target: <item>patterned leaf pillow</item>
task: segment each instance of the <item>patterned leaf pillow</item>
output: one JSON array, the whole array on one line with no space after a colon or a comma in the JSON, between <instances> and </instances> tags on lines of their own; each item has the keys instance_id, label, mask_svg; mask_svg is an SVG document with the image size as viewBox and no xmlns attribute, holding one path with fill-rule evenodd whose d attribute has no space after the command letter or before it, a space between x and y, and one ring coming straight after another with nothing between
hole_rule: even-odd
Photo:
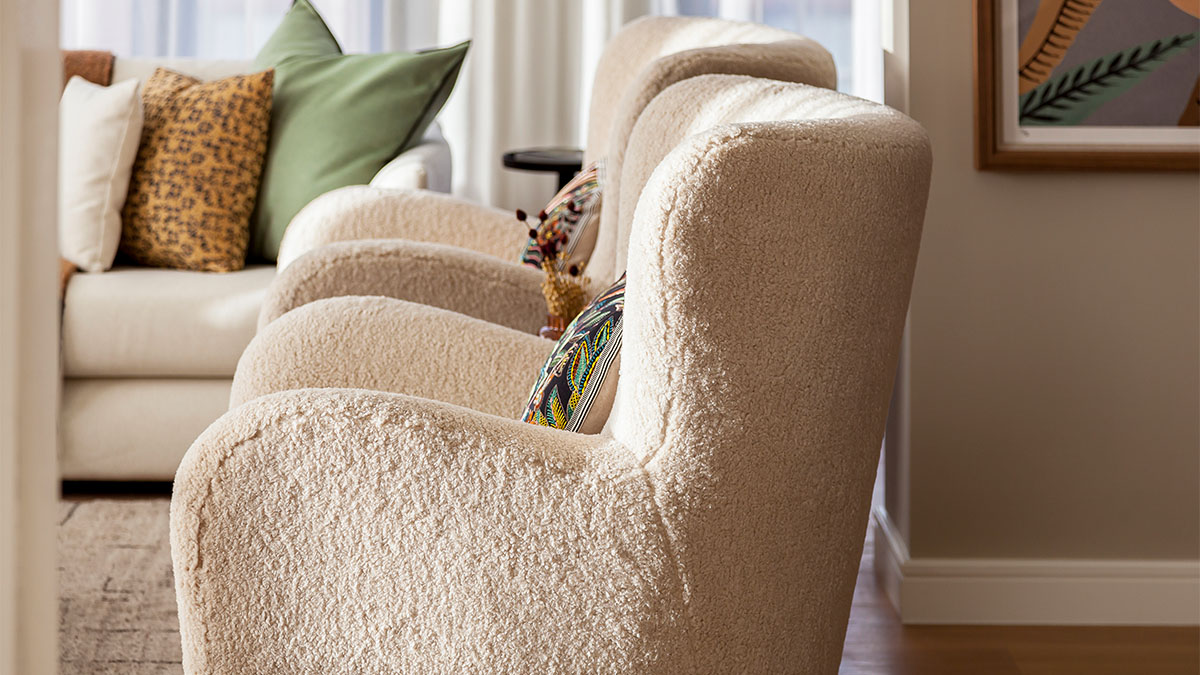
<instances>
[{"instance_id":1,"label":"patterned leaf pillow","mask_svg":"<svg viewBox=\"0 0 1200 675\"><path fill-rule=\"evenodd\" d=\"M545 219L540 227L552 233L566 232L567 236L566 259L573 262L586 262L591 254L596 242L600 208L602 200L602 186L604 177L603 162L598 160L585 168L554 196L544 209ZM520 263L540 269L543 256L531 236L521 254Z\"/></svg>"},{"instance_id":2,"label":"patterned leaf pillow","mask_svg":"<svg viewBox=\"0 0 1200 675\"><path fill-rule=\"evenodd\" d=\"M544 364L533 387L522 420L534 424L590 434L600 433L613 406L619 367L622 336L625 278L623 274L612 286L592 300L567 327Z\"/></svg>"}]
</instances>

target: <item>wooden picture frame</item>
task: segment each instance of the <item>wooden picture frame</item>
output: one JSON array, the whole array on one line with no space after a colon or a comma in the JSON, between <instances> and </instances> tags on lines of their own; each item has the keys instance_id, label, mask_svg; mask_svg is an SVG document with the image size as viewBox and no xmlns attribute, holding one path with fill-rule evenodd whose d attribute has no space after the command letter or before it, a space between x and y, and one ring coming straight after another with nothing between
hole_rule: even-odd
<instances>
[{"instance_id":1,"label":"wooden picture frame","mask_svg":"<svg viewBox=\"0 0 1200 675\"><path fill-rule=\"evenodd\" d=\"M1165 149L1150 149L1143 147L1118 148L1101 145L1092 147L1018 147L1002 143L1000 48L1000 19L998 13L1004 0L974 0L974 73L975 165L978 170L1090 170L1200 171L1200 149L1187 145ZM1200 127L1196 135L1200 139Z\"/></svg>"}]
</instances>

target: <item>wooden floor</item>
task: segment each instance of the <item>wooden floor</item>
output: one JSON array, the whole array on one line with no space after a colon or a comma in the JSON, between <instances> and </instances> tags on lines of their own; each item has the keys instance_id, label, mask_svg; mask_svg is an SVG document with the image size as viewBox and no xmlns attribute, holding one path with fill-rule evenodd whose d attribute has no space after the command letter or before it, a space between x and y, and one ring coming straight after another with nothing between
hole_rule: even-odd
<instances>
[{"instance_id":1,"label":"wooden floor","mask_svg":"<svg viewBox=\"0 0 1200 675\"><path fill-rule=\"evenodd\" d=\"M868 536L861 566L840 671L841 675L1196 675L1200 672L1200 628L957 626L904 626L876 582L871 565L874 541Z\"/></svg>"}]
</instances>

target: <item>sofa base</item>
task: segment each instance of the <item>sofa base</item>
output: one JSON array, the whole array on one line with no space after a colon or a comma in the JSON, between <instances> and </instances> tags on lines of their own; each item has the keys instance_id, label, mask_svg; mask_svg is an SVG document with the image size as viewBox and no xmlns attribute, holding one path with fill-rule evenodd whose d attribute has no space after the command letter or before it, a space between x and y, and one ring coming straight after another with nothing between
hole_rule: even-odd
<instances>
[{"instance_id":1,"label":"sofa base","mask_svg":"<svg viewBox=\"0 0 1200 675\"><path fill-rule=\"evenodd\" d=\"M145 481L172 481L181 459L194 440L214 421L227 411L232 379L76 379L68 378L63 383L60 423L60 475L63 480Z\"/></svg>"}]
</instances>

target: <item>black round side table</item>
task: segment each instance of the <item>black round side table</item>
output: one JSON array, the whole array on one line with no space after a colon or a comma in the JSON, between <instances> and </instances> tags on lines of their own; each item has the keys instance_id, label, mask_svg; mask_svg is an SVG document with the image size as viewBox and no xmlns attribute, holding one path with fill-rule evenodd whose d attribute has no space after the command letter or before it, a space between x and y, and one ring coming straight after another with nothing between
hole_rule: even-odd
<instances>
[{"instance_id":1,"label":"black round side table","mask_svg":"<svg viewBox=\"0 0 1200 675\"><path fill-rule=\"evenodd\" d=\"M582 150L571 148L532 148L512 151L504 153L502 157L503 166L514 169L539 172L553 172L558 174L558 185L560 189L567 184L582 167Z\"/></svg>"}]
</instances>

